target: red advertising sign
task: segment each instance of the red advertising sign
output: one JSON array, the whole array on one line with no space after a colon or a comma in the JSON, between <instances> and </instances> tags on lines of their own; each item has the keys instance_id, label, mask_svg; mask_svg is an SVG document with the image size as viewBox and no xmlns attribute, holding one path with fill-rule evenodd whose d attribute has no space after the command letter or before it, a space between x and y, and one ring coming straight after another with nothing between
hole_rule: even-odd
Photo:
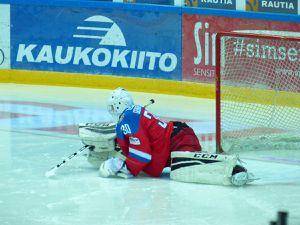
<instances>
[{"instance_id":1,"label":"red advertising sign","mask_svg":"<svg viewBox=\"0 0 300 225\"><path fill-rule=\"evenodd\" d=\"M226 31L232 31L253 30L257 31L260 30L287 31L300 32L300 23L284 22L251 19L233 18L218 16L190 15L184 13L182 24L183 35L182 42L183 40L182 76L184 81L202 82L209 83L214 83L216 59L215 50L215 38L217 32Z\"/></svg>"}]
</instances>

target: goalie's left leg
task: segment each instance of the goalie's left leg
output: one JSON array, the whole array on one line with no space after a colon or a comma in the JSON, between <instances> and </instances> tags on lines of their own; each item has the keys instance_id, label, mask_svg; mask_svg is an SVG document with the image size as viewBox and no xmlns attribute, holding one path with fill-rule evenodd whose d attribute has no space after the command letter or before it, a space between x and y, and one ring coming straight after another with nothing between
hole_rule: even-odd
<instances>
[{"instance_id":1,"label":"goalie's left leg","mask_svg":"<svg viewBox=\"0 0 300 225\"><path fill-rule=\"evenodd\" d=\"M178 181L186 182L199 183L213 184L224 185L232 185L240 186L250 182L250 176L246 169L242 166L238 164L239 160L237 156L227 155L211 154L203 152L188 152L179 151L175 152L172 152L171 157L172 160L171 165L171 171L170 175L171 179Z\"/></svg>"}]
</instances>

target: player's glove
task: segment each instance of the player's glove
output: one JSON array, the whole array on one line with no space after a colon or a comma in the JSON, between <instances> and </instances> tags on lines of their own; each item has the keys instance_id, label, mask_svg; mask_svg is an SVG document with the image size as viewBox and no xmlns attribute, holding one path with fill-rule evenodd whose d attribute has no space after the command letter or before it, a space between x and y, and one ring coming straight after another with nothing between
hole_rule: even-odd
<instances>
[{"instance_id":1,"label":"player's glove","mask_svg":"<svg viewBox=\"0 0 300 225\"><path fill-rule=\"evenodd\" d=\"M100 165L99 172L100 176L105 177L118 176L124 178L129 178L133 177L133 176L127 168L125 161L122 160L118 158L112 158L105 161Z\"/></svg>"}]
</instances>

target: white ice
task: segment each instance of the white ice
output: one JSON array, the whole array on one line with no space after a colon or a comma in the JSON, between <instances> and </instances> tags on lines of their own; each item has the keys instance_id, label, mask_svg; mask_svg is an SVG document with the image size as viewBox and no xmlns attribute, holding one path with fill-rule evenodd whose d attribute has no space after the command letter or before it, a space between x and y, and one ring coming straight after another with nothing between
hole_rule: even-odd
<instances>
[{"instance_id":1,"label":"white ice","mask_svg":"<svg viewBox=\"0 0 300 225\"><path fill-rule=\"evenodd\" d=\"M256 153L245 153L241 155L246 167L261 179L249 185L241 188L234 187L194 184L176 182L169 179L168 173L164 173L161 178L153 178L142 176L126 180L99 177L96 169L89 165L84 154L74 158L56 171L56 176L46 179L45 172L79 149L82 145L76 134L72 134L78 123L87 122L108 121L110 118L106 110L105 102L110 90L6 84L0 84L0 225L82 225L87 224L92 225L195 225L266 225L276 218L278 210L289 212L288 225L300 225L300 151L284 152L267 151ZM213 141L215 114L213 100L146 93L133 93L136 104L146 104L151 97L157 102L148 109L164 119L175 119L187 121L195 130L204 143L205 148L210 151L214 148ZM57 128L61 127L61 130L48 129L52 127ZM70 107L59 108L58 105Z\"/></svg>"}]
</instances>

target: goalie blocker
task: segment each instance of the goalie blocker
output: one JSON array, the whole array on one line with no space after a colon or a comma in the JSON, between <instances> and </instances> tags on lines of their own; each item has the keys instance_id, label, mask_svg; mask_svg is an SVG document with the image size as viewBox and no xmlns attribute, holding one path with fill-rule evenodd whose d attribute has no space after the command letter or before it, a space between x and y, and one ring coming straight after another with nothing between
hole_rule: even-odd
<instances>
[{"instance_id":1,"label":"goalie blocker","mask_svg":"<svg viewBox=\"0 0 300 225\"><path fill-rule=\"evenodd\" d=\"M240 186L248 183L254 180L252 174L248 173L246 169L242 166L238 164L239 160L237 156L229 155L211 154L203 152L192 152L176 151L171 153L171 171L170 175L171 179L176 181L198 183L212 184L223 185L232 185Z\"/></svg>"}]
</instances>

